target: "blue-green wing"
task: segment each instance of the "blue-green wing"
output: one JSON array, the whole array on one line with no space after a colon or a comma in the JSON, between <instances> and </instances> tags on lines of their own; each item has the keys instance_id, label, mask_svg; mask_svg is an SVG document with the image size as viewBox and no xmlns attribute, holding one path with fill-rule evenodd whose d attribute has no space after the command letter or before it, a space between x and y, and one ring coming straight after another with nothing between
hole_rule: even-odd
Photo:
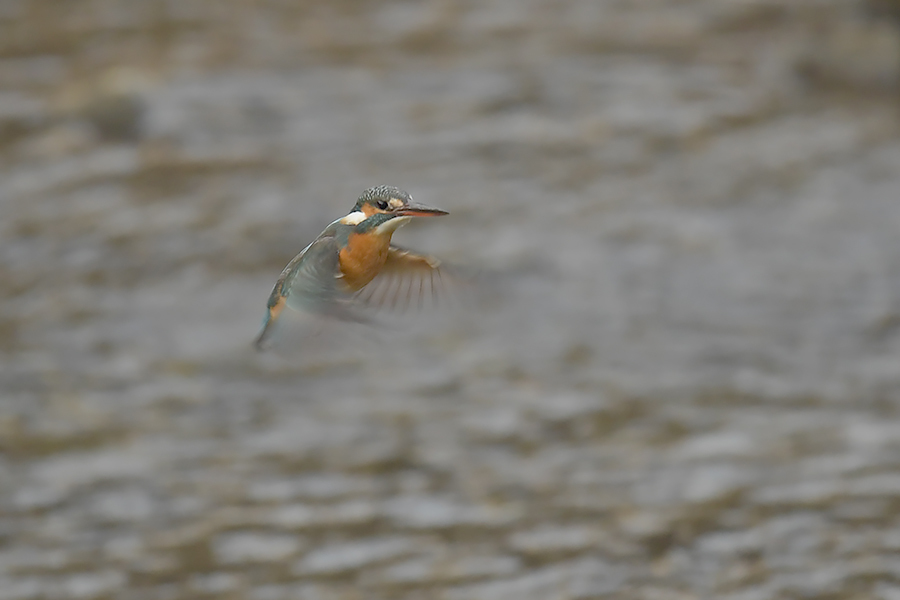
<instances>
[{"instance_id":1,"label":"blue-green wing","mask_svg":"<svg viewBox=\"0 0 900 600\"><path fill-rule=\"evenodd\" d=\"M289 263L281 274L270 299L270 305L280 297L284 297L289 308L318 312L325 310L329 304L340 299L337 275L339 271L339 250L335 237L324 237L316 240Z\"/></svg>"},{"instance_id":2,"label":"blue-green wing","mask_svg":"<svg viewBox=\"0 0 900 600\"><path fill-rule=\"evenodd\" d=\"M263 328L256 341L257 347L262 348L272 333L285 307L298 311L348 320L360 321L365 320L351 310L352 297L343 291L339 275L339 241L330 227L327 231L291 260L280 275L269 297Z\"/></svg>"}]
</instances>

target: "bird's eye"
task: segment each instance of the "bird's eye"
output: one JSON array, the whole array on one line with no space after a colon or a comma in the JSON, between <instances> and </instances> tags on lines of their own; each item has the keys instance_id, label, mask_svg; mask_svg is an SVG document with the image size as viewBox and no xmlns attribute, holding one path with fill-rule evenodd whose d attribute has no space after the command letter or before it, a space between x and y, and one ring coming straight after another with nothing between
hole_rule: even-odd
<instances>
[{"instance_id":1,"label":"bird's eye","mask_svg":"<svg viewBox=\"0 0 900 600\"><path fill-rule=\"evenodd\" d=\"M382 210L386 210L388 206L388 202L384 200L380 200L376 202L376 206L380 209Z\"/></svg>"}]
</instances>

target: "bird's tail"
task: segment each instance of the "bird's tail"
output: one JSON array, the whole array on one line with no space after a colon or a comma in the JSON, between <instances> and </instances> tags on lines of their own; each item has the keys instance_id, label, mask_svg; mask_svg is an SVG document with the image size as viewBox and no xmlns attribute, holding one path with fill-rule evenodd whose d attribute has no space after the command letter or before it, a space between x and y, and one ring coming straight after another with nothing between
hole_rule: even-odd
<instances>
[{"instance_id":1,"label":"bird's tail","mask_svg":"<svg viewBox=\"0 0 900 600\"><path fill-rule=\"evenodd\" d=\"M274 303L270 301L266 314L263 320L262 328L254 343L255 348L260 351L267 349L276 324L286 304L285 297L280 297Z\"/></svg>"},{"instance_id":2,"label":"bird's tail","mask_svg":"<svg viewBox=\"0 0 900 600\"><path fill-rule=\"evenodd\" d=\"M267 313L263 321L262 329L254 341L254 346L259 352L267 349L273 329L275 319L272 318L271 313Z\"/></svg>"}]
</instances>

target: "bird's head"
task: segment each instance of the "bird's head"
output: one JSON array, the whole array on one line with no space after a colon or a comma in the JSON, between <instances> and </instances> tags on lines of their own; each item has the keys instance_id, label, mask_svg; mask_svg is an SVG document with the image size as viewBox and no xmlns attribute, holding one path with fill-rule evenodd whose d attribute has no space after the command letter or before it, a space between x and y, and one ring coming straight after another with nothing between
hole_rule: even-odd
<instances>
[{"instance_id":1,"label":"bird's head","mask_svg":"<svg viewBox=\"0 0 900 600\"><path fill-rule=\"evenodd\" d=\"M377 186L368 189L362 193L352 211L340 221L345 224L361 226L367 230L376 230L380 232L392 232L413 217L422 216L440 216L449 214L445 211L430 207L414 202L411 196L406 192L398 188L390 186Z\"/></svg>"}]
</instances>

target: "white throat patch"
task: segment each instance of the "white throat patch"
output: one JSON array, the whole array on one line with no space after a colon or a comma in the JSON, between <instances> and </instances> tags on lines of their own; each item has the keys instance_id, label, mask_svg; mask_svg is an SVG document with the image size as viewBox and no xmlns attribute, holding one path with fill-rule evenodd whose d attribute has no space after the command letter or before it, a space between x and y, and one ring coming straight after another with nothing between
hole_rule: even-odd
<instances>
[{"instance_id":1,"label":"white throat patch","mask_svg":"<svg viewBox=\"0 0 900 600\"><path fill-rule=\"evenodd\" d=\"M399 216L391 219L380 225L375 229L375 233L380 235L390 233L392 233L401 226L407 223L413 217L409 216Z\"/></svg>"}]
</instances>

